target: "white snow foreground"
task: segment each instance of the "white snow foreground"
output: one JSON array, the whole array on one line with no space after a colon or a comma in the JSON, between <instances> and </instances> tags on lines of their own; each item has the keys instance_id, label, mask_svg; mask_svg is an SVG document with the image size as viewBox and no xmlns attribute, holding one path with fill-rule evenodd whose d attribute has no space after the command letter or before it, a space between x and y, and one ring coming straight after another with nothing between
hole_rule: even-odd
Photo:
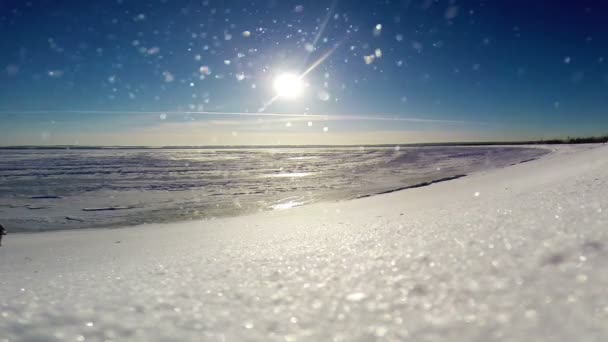
<instances>
[{"instance_id":1,"label":"white snow foreground","mask_svg":"<svg viewBox=\"0 0 608 342\"><path fill-rule=\"evenodd\" d=\"M538 160L434 185L352 201L324 204L226 219L110 230L89 230L7 235L0 250L0 341L99 341L103 340L174 341L331 341L409 340L420 341L608 341L608 146L564 147Z\"/></svg>"}]
</instances>

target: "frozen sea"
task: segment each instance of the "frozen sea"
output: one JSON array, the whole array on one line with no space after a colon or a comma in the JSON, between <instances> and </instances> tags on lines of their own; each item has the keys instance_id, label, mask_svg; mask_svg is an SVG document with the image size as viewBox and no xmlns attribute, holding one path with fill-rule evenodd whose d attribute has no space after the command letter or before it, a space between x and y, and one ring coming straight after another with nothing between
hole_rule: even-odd
<instances>
[{"instance_id":1,"label":"frozen sea","mask_svg":"<svg viewBox=\"0 0 608 342\"><path fill-rule=\"evenodd\" d=\"M14 149L0 150L0 221L12 231L40 231L61 229L126 226L147 223L217 218L269 210L281 210L316 202L358 198L457 177L535 159L549 151L542 148L506 146L443 146L403 147L260 148L240 149Z\"/></svg>"}]
</instances>

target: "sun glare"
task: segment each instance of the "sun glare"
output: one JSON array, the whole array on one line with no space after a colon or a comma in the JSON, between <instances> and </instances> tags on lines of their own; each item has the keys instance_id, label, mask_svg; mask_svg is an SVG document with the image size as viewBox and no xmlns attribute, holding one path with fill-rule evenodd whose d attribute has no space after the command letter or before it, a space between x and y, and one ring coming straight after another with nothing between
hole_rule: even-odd
<instances>
[{"instance_id":1,"label":"sun glare","mask_svg":"<svg viewBox=\"0 0 608 342\"><path fill-rule=\"evenodd\" d=\"M287 99L294 99L300 96L304 89L304 85L300 77L294 74L290 73L282 73L275 78L273 85L276 92L279 97Z\"/></svg>"}]
</instances>

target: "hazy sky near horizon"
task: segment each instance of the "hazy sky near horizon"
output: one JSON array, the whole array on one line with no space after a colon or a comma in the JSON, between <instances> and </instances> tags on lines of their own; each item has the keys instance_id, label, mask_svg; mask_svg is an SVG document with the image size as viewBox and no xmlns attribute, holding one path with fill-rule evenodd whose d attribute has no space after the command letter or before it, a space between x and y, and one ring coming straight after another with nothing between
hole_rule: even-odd
<instances>
[{"instance_id":1,"label":"hazy sky near horizon","mask_svg":"<svg viewBox=\"0 0 608 342\"><path fill-rule=\"evenodd\" d=\"M137 145L355 144L527 139L608 134L608 3L599 1L470 1L448 0L314 1L213 1L123 0L101 1L8 1L0 4L0 145L43 144ZM286 73L300 76L302 89L300 96L277 96L276 78Z\"/></svg>"}]
</instances>

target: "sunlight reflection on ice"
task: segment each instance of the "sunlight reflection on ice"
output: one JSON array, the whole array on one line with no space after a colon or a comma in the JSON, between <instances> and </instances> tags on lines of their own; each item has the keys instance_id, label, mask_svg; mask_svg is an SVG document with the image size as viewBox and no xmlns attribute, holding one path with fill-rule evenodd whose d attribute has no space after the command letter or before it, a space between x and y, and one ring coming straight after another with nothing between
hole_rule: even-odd
<instances>
[{"instance_id":1,"label":"sunlight reflection on ice","mask_svg":"<svg viewBox=\"0 0 608 342\"><path fill-rule=\"evenodd\" d=\"M298 196L292 196L290 197L289 197L278 200L276 204L272 205L269 206L270 209L275 210L284 210L307 204L313 202L310 200L303 200L303 198Z\"/></svg>"},{"instance_id":2,"label":"sunlight reflection on ice","mask_svg":"<svg viewBox=\"0 0 608 342\"><path fill-rule=\"evenodd\" d=\"M304 160L317 159L320 157L318 156L300 156L296 157L286 158L289 160Z\"/></svg>"},{"instance_id":3,"label":"sunlight reflection on ice","mask_svg":"<svg viewBox=\"0 0 608 342\"><path fill-rule=\"evenodd\" d=\"M300 202L292 200L290 200L290 201L282 203L272 204L274 205L269 206L270 209L275 210L284 210L293 208L310 203L311 201L306 201Z\"/></svg>"},{"instance_id":4,"label":"sunlight reflection on ice","mask_svg":"<svg viewBox=\"0 0 608 342\"><path fill-rule=\"evenodd\" d=\"M313 172L297 172L293 173L287 173L269 174L262 176L264 177L279 177L292 178L305 177L314 174Z\"/></svg>"},{"instance_id":5,"label":"sunlight reflection on ice","mask_svg":"<svg viewBox=\"0 0 608 342\"><path fill-rule=\"evenodd\" d=\"M280 203L273 205L272 205L269 207L273 210L284 210L303 205L304 204L306 203L302 202L299 202L291 200L289 201L284 203Z\"/></svg>"}]
</instances>

